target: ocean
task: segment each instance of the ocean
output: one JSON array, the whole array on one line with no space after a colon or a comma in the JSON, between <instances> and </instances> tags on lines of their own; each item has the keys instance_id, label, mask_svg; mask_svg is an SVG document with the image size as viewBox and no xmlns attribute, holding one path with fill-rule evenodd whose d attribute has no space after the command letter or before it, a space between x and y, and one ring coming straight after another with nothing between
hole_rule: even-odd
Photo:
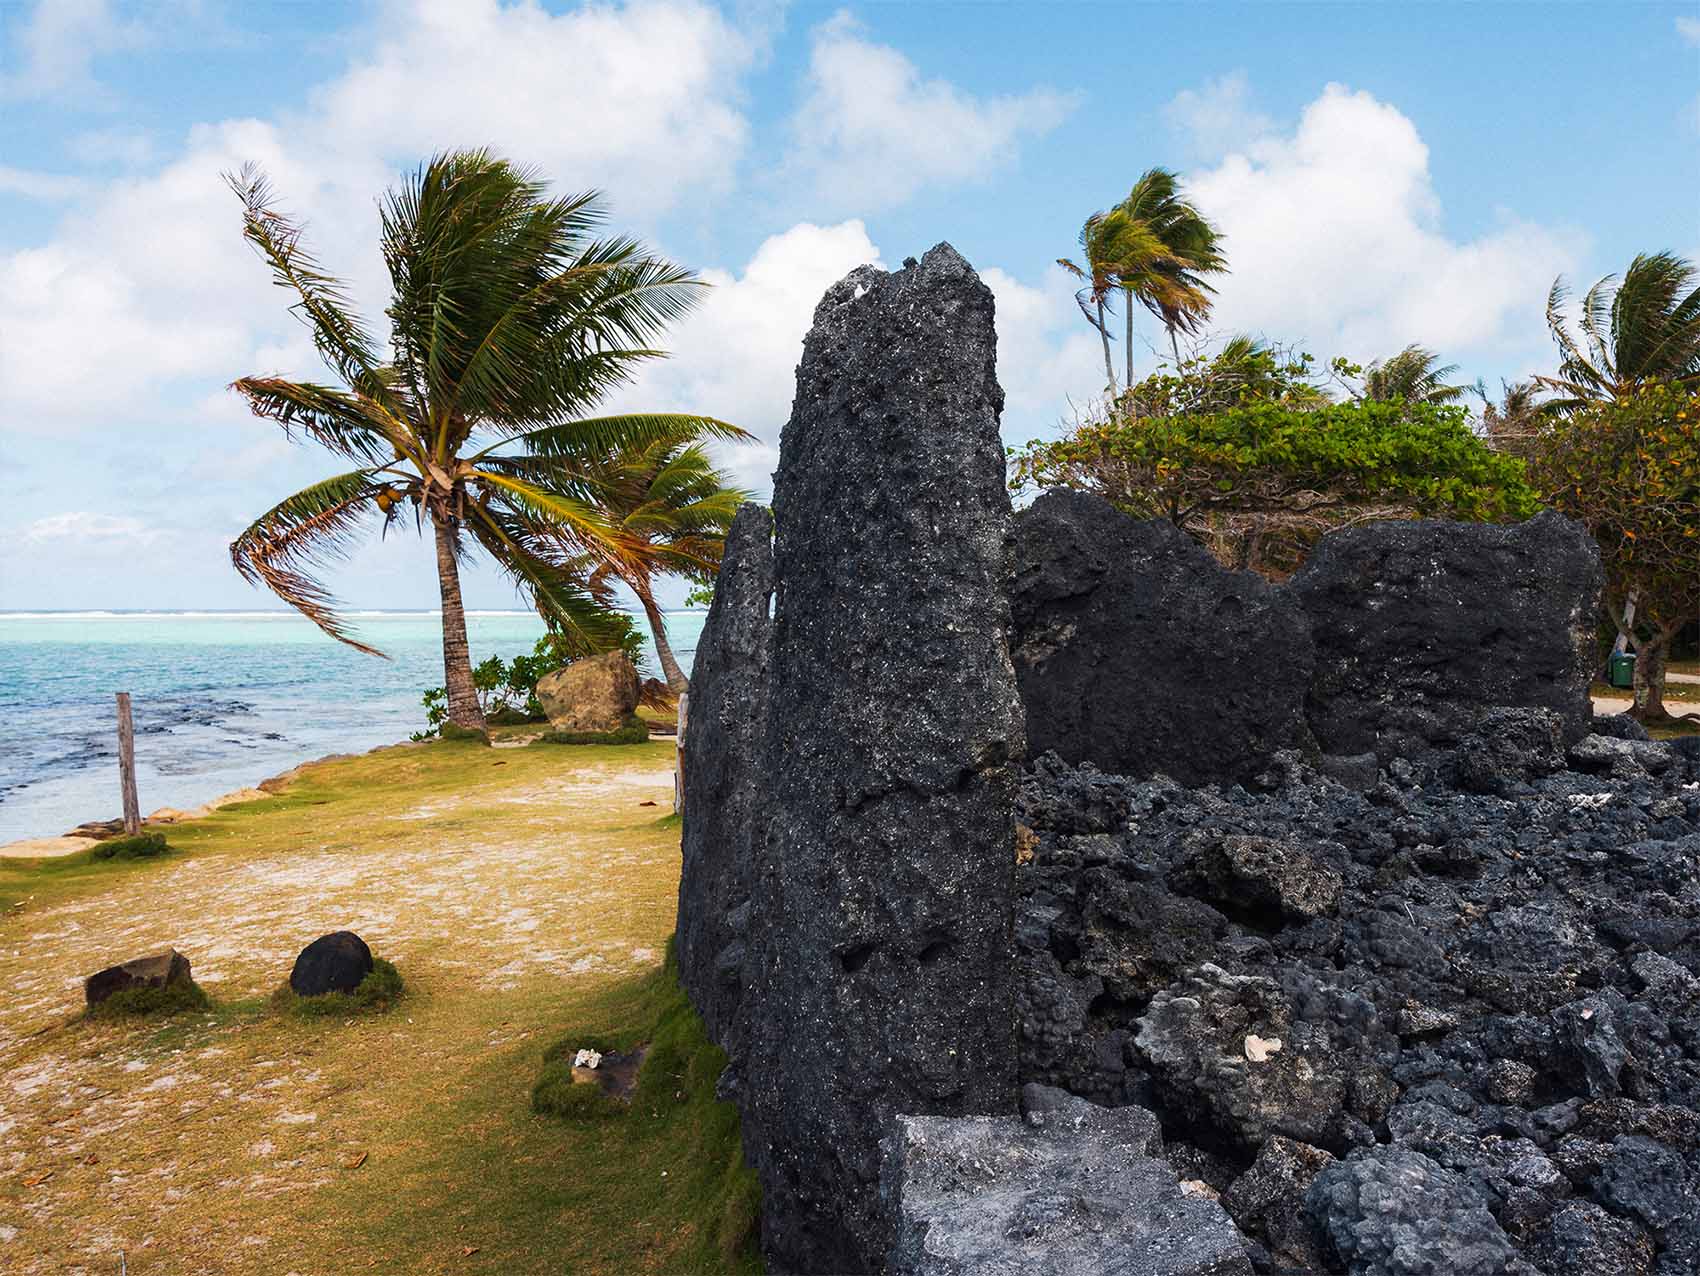
<instances>
[{"instance_id":1,"label":"ocean","mask_svg":"<svg viewBox=\"0 0 1700 1276\"><path fill-rule=\"evenodd\" d=\"M440 623L435 613L353 613L361 638L391 656L381 660L336 643L293 612L51 613L0 612L0 842L59 834L83 822L120 814L114 692L133 694L139 796L143 814L165 806L187 808L329 753L356 752L400 741L424 727L423 689L442 684ZM544 629L529 612L478 612L467 617L473 660L527 653ZM689 669L705 611L668 612L668 633L682 665ZM658 673L651 650L648 673Z\"/></svg>"}]
</instances>

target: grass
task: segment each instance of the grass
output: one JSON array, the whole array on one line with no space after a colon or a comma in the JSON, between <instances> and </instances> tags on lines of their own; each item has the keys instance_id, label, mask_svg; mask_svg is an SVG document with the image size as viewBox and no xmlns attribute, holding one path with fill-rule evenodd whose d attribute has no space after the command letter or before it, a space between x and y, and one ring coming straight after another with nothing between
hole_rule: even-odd
<instances>
[{"instance_id":1,"label":"grass","mask_svg":"<svg viewBox=\"0 0 1700 1276\"><path fill-rule=\"evenodd\" d=\"M152 832L112 838L100 842L86 852L90 862L113 860L145 859L152 858L168 853L170 849L164 834Z\"/></svg>"},{"instance_id":2,"label":"grass","mask_svg":"<svg viewBox=\"0 0 1700 1276\"><path fill-rule=\"evenodd\" d=\"M85 1010L85 1017L89 1019L116 1019L129 1016L147 1017L208 1011L211 1002L203 989L191 979L155 986L140 986L118 990L102 1002Z\"/></svg>"},{"instance_id":3,"label":"grass","mask_svg":"<svg viewBox=\"0 0 1700 1276\"><path fill-rule=\"evenodd\" d=\"M235 1276L349 1269L497 1276L753 1271L754 1187L741 1167L733 1109L712 1099L721 1062L661 963L676 907L679 821L669 815L673 742L535 750L445 740L308 766L284 791L173 826L171 856L92 863L82 859L0 862L0 895L21 902L0 920L0 947L14 955L0 1012L0 1110L12 1172L0 1180L0 1218L21 1231L3 1250L8 1271L115 1270L123 1248L132 1271L217 1271ZM322 932L353 928L406 973L407 993L384 1014L277 1014L269 998L302 945ZM83 1020L73 977L170 943L190 957L212 1003L197 1013ZM539 1113L532 1096L554 1062L548 1043L648 1042L632 1100L592 1121Z\"/></svg>"},{"instance_id":4,"label":"grass","mask_svg":"<svg viewBox=\"0 0 1700 1276\"><path fill-rule=\"evenodd\" d=\"M586 732L548 731L539 736L536 743L555 745L624 745L645 743L649 738L649 727L645 719L636 714L629 715L620 729L609 732Z\"/></svg>"},{"instance_id":5,"label":"grass","mask_svg":"<svg viewBox=\"0 0 1700 1276\"><path fill-rule=\"evenodd\" d=\"M270 1002L280 1011L310 1018L344 1016L356 1013L387 1011L399 1000L403 992L403 982L395 966L385 958L374 958L373 968L350 993L332 992L314 996L300 996L293 991L287 982L274 992Z\"/></svg>"}]
</instances>

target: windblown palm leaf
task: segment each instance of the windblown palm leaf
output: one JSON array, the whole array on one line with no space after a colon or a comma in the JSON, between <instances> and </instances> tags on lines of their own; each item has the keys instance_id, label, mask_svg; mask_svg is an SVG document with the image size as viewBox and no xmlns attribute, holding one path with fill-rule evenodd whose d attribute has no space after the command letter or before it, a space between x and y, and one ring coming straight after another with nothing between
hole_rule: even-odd
<instances>
[{"instance_id":1,"label":"windblown palm leaf","mask_svg":"<svg viewBox=\"0 0 1700 1276\"><path fill-rule=\"evenodd\" d=\"M1558 375L1535 379L1556 394L1553 407L1565 413L1591 403L1620 400L1648 382L1665 381L1685 386L1700 384L1700 287L1694 286L1698 273L1693 264L1670 253L1637 255L1619 282L1613 274L1598 280L1582 299L1577 326L1580 335L1573 334L1565 315L1571 293L1561 276L1549 292L1545 317L1560 354Z\"/></svg>"},{"instance_id":2,"label":"windblown palm leaf","mask_svg":"<svg viewBox=\"0 0 1700 1276\"><path fill-rule=\"evenodd\" d=\"M255 376L232 383L254 410L362 467L287 497L230 546L238 572L269 589L338 640L372 652L350 633L315 571L342 556L374 517L387 527L410 505L417 525L431 524L437 541L450 719L465 726L481 723L470 674L457 570L469 539L495 557L569 650L594 651L617 639L605 579L655 569L675 548L658 549L604 507L601 475L610 458L704 438L747 438L734 426L696 414L589 415L597 403L646 361L660 356L657 340L694 303L701 285L692 274L623 237L595 237L605 215L595 191L551 200L540 180L483 150L438 155L389 194L381 207L381 244L392 288L388 361L354 311L345 288L305 250L300 227L276 209L267 181L252 167L228 179L242 201L245 235L265 259L341 386Z\"/></svg>"},{"instance_id":3,"label":"windblown palm leaf","mask_svg":"<svg viewBox=\"0 0 1700 1276\"><path fill-rule=\"evenodd\" d=\"M1362 394L1363 400L1381 402L1400 400L1410 403L1446 403L1462 398L1473 387L1446 382L1457 370L1457 365L1439 365L1437 354L1413 343L1386 360L1373 362L1366 371Z\"/></svg>"}]
</instances>

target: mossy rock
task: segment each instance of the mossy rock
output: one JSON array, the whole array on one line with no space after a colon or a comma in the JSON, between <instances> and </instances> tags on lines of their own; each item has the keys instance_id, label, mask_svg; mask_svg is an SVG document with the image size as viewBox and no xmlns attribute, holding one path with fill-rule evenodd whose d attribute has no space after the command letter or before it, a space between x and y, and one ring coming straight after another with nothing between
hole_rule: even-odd
<instances>
[{"instance_id":1,"label":"mossy rock","mask_svg":"<svg viewBox=\"0 0 1700 1276\"><path fill-rule=\"evenodd\" d=\"M107 839L90 848L88 853L91 861L122 860L132 860L158 857L169 852L170 848L163 833L150 832Z\"/></svg>"},{"instance_id":2,"label":"mossy rock","mask_svg":"<svg viewBox=\"0 0 1700 1276\"><path fill-rule=\"evenodd\" d=\"M388 1010L402 996L404 985L396 967L386 959L374 957L373 968L351 993L329 992L321 995L306 997L299 996L286 983L273 994L273 1003L278 1009L305 1017L330 1017Z\"/></svg>"},{"instance_id":3,"label":"mossy rock","mask_svg":"<svg viewBox=\"0 0 1700 1276\"><path fill-rule=\"evenodd\" d=\"M534 743L576 745L623 745L645 743L649 738L649 728L647 722L636 714L627 715L620 729L609 732L577 732L551 731L545 733Z\"/></svg>"},{"instance_id":4,"label":"mossy rock","mask_svg":"<svg viewBox=\"0 0 1700 1276\"><path fill-rule=\"evenodd\" d=\"M491 742L487 730L467 727L445 720L438 728L439 737L444 741L475 742L488 746Z\"/></svg>"},{"instance_id":5,"label":"mossy rock","mask_svg":"<svg viewBox=\"0 0 1700 1276\"><path fill-rule=\"evenodd\" d=\"M542 715L527 714L524 710L506 707L486 715L486 724L492 726L521 726L542 722L548 720Z\"/></svg>"},{"instance_id":6,"label":"mossy rock","mask_svg":"<svg viewBox=\"0 0 1700 1276\"><path fill-rule=\"evenodd\" d=\"M210 1000L204 990L190 978L161 985L132 987L115 992L98 1004L87 1008L85 1016L91 1019L110 1019L130 1017L146 1017L206 1011L210 1008Z\"/></svg>"}]
</instances>

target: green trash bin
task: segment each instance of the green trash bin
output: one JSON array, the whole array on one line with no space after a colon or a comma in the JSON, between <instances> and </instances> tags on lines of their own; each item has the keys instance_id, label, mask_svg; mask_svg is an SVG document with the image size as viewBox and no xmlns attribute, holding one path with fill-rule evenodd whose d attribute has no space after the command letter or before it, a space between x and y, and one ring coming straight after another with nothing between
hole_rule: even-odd
<instances>
[{"instance_id":1,"label":"green trash bin","mask_svg":"<svg viewBox=\"0 0 1700 1276\"><path fill-rule=\"evenodd\" d=\"M1635 657L1632 652L1612 653L1608 663L1608 681L1611 686L1621 688L1632 688L1634 680Z\"/></svg>"}]
</instances>

